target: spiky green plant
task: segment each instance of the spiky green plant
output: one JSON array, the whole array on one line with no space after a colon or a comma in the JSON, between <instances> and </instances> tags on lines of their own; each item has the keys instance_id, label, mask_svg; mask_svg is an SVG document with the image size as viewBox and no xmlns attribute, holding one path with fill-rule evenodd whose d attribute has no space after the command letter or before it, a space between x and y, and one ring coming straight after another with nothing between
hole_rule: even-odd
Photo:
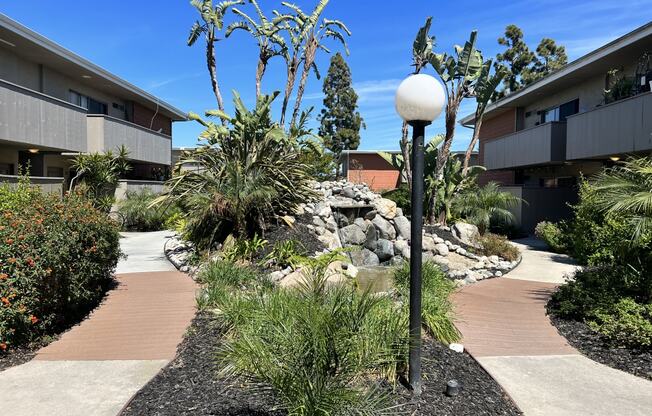
<instances>
[{"instance_id":1,"label":"spiky green plant","mask_svg":"<svg viewBox=\"0 0 652 416\"><path fill-rule=\"evenodd\" d=\"M591 181L595 191L595 203L599 210L606 214L626 220L632 228L632 240L634 241L643 235L652 231L652 158L631 158L612 168L606 169L595 176Z\"/></svg>"},{"instance_id":2,"label":"spiky green plant","mask_svg":"<svg viewBox=\"0 0 652 416\"><path fill-rule=\"evenodd\" d=\"M484 234L489 228L493 221L500 221L506 224L513 224L515 221L515 216L509 209L514 207L523 200L508 192L501 191L498 183L491 182L486 185L477 189L460 194L455 200L453 204L454 208L459 215L478 227L480 234Z\"/></svg>"}]
</instances>

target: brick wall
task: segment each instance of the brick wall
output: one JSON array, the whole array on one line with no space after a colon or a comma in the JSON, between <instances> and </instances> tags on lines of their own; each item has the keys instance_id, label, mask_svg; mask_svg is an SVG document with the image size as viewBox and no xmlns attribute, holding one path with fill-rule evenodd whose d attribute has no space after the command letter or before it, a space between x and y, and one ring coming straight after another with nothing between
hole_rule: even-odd
<instances>
[{"instance_id":1,"label":"brick wall","mask_svg":"<svg viewBox=\"0 0 652 416\"><path fill-rule=\"evenodd\" d=\"M389 163L377 154L351 154L349 159L347 179L351 182L356 183L366 183L373 191L380 191L394 189L398 187L400 183L400 172Z\"/></svg>"},{"instance_id":2,"label":"brick wall","mask_svg":"<svg viewBox=\"0 0 652 416\"><path fill-rule=\"evenodd\" d=\"M484 120L480 131L479 146L479 161L480 165L484 165L484 145L494 139L507 135L516 131L516 109L514 108L492 118ZM495 170L483 172L479 177L478 182L481 186L491 181L495 181L505 185L510 185L514 184L514 171L506 170Z\"/></svg>"},{"instance_id":3,"label":"brick wall","mask_svg":"<svg viewBox=\"0 0 652 416\"><path fill-rule=\"evenodd\" d=\"M171 136L172 132L172 123L171 119L161 114L160 111L154 118L155 111L134 102L133 107L132 122L141 126L148 128L150 128L155 131L161 130L161 133Z\"/></svg>"}]
</instances>

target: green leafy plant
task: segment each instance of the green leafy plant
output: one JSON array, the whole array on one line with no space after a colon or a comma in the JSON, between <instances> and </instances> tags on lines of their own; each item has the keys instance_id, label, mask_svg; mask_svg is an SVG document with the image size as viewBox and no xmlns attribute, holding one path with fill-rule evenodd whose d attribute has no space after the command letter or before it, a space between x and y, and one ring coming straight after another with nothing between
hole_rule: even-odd
<instances>
[{"instance_id":1,"label":"green leafy plant","mask_svg":"<svg viewBox=\"0 0 652 416\"><path fill-rule=\"evenodd\" d=\"M168 192L158 199L157 203L170 202L178 204L184 213L188 238L201 249L213 248L231 233L238 238L248 238L261 231L268 219L280 213L293 211L299 203L310 201L316 195L309 183L311 179L308 167L303 164L299 156L299 143L287 136L281 127L271 121L271 105L277 94L259 97L255 110L247 110L238 94L234 92L235 116L231 117L220 111L209 111L207 115L227 120L228 127L203 120L196 115L190 115L207 129L200 135L206 142L193 153L180 161L181 165L190 164L203 166L201 170L183 170L168 182Z\"/></svg>"},{"instance_id":2,"label":"green leafy plant","mask_svg":"<svg viewBox=\"0 0 652 416\"><path fill-rule=\"evenodd\" d=\"M492 222L513 223L515 220L514 214L508 209L515 207L519 202L526 202L508 192L501 191L498 184L493 181L483 187L459 194L453 203L453 210L457 212L459 216L474 224L478 227L480 234L484 234L489 228Z\"/></svg>"},{"instance_id":3,"label":"green leafy plant","mask_svg":"<svg viewBox=\"0 0 652 416\"><path fill-rule=\"evenodd\" d=\"M424 326L430 334L441 342L447 344L460 340L460 334L453 322L453 306L449 299L455 287L452 281L446 277L437 264L430 262L424 262L422 265L422 315ZM402 297L408 299L409 288L410 268L409 263L405 262L394 271L394 282Z\"/></svg>"},{"instance_id":4,"label":"green leafy plant","mask_svg":"<svg viewBox=\"0 0 652 416\"><path fill-rule=\"evenodd\" d=\"M164 229L173 224L171 217L176 220L180 214L177 207L173 205L166 205L160 204L152 205L152 202L159 196L148 188L145 188L139 191L130 191L126 193L125 199L118 203L118 211L124 218L124 225L126 229L141 231L156 231Z\"/></svg>"},{"instance_id":5,"label":"green leafy plant","mask_svg":"<svg viewBox=\"0 0 652 416\"><path fill-rule=\"evenodd\" d=\"M22 179L15 189L5 185L0 186L0 291L0 353L12 347L34 341L62 330L82 317L96 306L110 286L113 272L119 257L119 231L107 215L94 208L92 202L83 196L74 192L61 198L53 194L43 194L36 188L31 187L27 179Z\"/></svg>"},{"instance_id":6,"label":"green leafy plant","mask_svg":"<svg viewBox=\"0 0 652 416\"><path fill-rule=\"evenodd\" d=\"M265 262L270 262L280 268L290 267L294 269L302 263L304 258L307 254L305 249L301 243L295 240L276 241L272 250L265 258Z\"/></svg>"},{"instance_id":7,"label":"green leafy plant","mask_svg":"<svg viewBox=\"0 0 652 416\"><path fill-rule=\"evenodd\" d=\"M568 240L566 226L564 223L559 224L543 221L536 225L535 230L535 235L542 240L555 252L560 253L564 253L568 251Z\"/></svg>"},{"instance_id":8,"label":"green leafy plant","mask_svg":"<svg viewBox=\"0 0 652 416\"><path fill-rule=\"evenodd\" d=\"M224 260L232 262L245 261L250 262L258 252L262 250L266 246L268 242L260 237L256 234L250 239L227 239L221 252L221 256Z\"/></svg>"},{"instance_id":9,"label":"green leafy plant","mask_svg":"<svg viewBox=\"0 0 652 416\"><path fill-rule=\"evenodd\" d=\"M487 233L478 237L478 242L480 245L482 254L487 256L496 255L510 261L514 261L518 259L519 255L519 250L508 241L507 237L491 233Z\"/></svg>"},{"instance_id":10,"label":"green leafy plant","mask_svg":"<svg viewBox=\"0 0 652 416\"><path fill-rule=\"evenodd\" d=\"M615 304L605 308L601 308L594 311L591 318L588 323L593 330L602 334L610 340L618 345L625 345L633 348L652 349L652 304L640 304L629 298L622 298Z\"/></svg>"},{"instance_id":11,"label":"green leafy plant","mask_svg":"<svg viewBox=\"0 0 652 416\"><path fill-rule=\"evenodd\" d=\"M127 159L129 152L125 146L119 146L117 153L108 150L104 153L97 152L86 154L80 154L75 157L72 162L71 167L76 171L76 175L71 180L70 191L77 187L77 191L85 194L92 200L95 207L105 212L109 212L114 201L115 188L119 178L131 169Z\"/></svg>"},{"instance_id":12,"label":"green leafy plant","mask_svg":"<svg viewBox=\"0 0 652 416\"><path fill-rule=\"evenodd\" d=\"M387 191L382 193L382 197L394 201L398 207L402 209L405 214L411 212L411 195L410 191L406 185L402 185L397 188L392 190Z\"/></svg>"},{"instance_id":13,"label":"green leafy plant","mask_svg":"<svg viewBox=\"0 0 652 416\"><path fill-rule=\"evenodd\" d=\"M453 206L457 197L464 192L473 192L477 186L476 185L477 176L486 170L483 166L473 166L468 168L465 175L462 166L462 162L456 158L448 158L441 177L438 179L431 175L426 178L426 185L428 194L436 193L436 198L428 199L436 204L433 206L429 206L428 210L434 210L438 215L440 223L445 224L452 220L454 215Z\"/></svg>"}]
</instances>

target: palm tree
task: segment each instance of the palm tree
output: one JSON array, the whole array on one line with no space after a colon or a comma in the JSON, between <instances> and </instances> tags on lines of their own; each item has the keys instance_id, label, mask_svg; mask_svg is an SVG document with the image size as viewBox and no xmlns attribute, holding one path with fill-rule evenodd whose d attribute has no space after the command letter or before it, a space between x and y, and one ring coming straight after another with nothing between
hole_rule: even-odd
<instances>
[{"instance_id":1,"label":"palm tree","mask_svg":"<svg viewBox=\"0 0 652 416\"><path fill-rule=\"evenodd\" d=\"M259 50L259 59L256 72L256 96L261 96L261 83L270 59L276 56L284 56L287 52L286 40L278 33L285 28L280 24L291 16L280 15L271 20L266 17L259 6L256 0L248 0L254 7L258 16L259 23L239 9L234 7L232 11L244 20L235 22L228 26L224 34L228 38L234 30L244 30L251 34L256 40Z\"/></svg>"},{"instance_id":2,"label":"palm tree","mask_svg":"<svg viewBox=\"0 0 652 416\"><path fill-rule=\"evenodd\" d=\"M624 219L629 222L633 229L632 241L636 241L641 236L652 232L652 159L644 158L632 158L615 167L603 171L595 176L591 182L595 189L596 198L595 202L597 207L604 213Z\"/></svg>"},{"instance_id":3,"label":"palm tree","mask_svg":"<svg viewBox=\"0 0 652 416\"><path fill-rule=\"evenodd\" d=\"M498 182L491 182L486 185L477 189L473 189L458 195L454 202L454 208L459 214L478 227L480 234L484 234L488 229L492 221L502 221L508 224L513 224L515 220L515 216L509 209L514 207L522 200L508 192L500 191Z\"/></svg>"},{"instance_id":4,"label":"palm tree","mask_svg":"<svg viewBox=\"0 0 652 416\"><path fill-rule=\"evenodd\" d=\"M319 72L315 62L316 55L318 50L322 50L330 54L330 50L322 43L327 38L331 38L337 40L343 44L347 56L349 53L343 33L350 37L351 33L344 23L338 20L334 20L324 19L320 22L321 15L329 0L321 0L310 15L307 15L296 5L285 2L281 3L295 12L293 19L298 30L298 36L303 44L302 58L303 66L302 74L300 79L290 125L293 125L300 113L300 108L308 77L311 70L314 70L318 79L320 78Z\"/></svg>"},{"instance_id":5,"label":"palm tree","mask_svg":"<svg viewBox=\"0 0 652 416\"><path fill-rule=\"evenodd\" d=\"M230 7L241 4L243 4L243 0L229 1L224 1L213 7L213 0L191 0L191 5L196 8L201 17L201 21L197 20L192 27L187 42L188 46L192 46L202 33L205 37L206 43L206 61L211 81L212 88L217 101L218 108L224 112L224 106L217 78L217 70L215 50L215 43L219 40L217 37L217 32L222 30L224 17Z\"/></svg>"},{"instance_id":6,"label":"palm tree","mask_svg":"<svg viewBox=\"0 0 652 416\"><path fill-rule=\"evenodd\" d=\"M293 16L292 18L293 25L288 21L284 22L283 28L288 35L290 40L291 48L286 48L283 55L282 55L286 62L287 75L281 112L280 125L285 126L285 119L290 97L294 88L296 82L296 78L302 59L300 51L303 41L300 35L299 28L297 21ZM276 17L280 17L279 13Z\"/></svg>"}]
</instances>

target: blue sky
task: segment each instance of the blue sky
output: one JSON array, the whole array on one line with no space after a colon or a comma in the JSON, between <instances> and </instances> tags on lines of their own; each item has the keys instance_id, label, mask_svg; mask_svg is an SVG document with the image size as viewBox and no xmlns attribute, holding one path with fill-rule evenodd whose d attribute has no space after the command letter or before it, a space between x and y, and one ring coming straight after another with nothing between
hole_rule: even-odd
<instances>
[{"instance_id":1,"label":"blue sky","mask_svg":"<svg viewBox=\"0 0 652 416\"><path fill-rule=\"evenodd\" d=\"M454 44L463 44L472 29L479 30L478 45L486 57L493 57L501 48L496 41L508 24L516 24L524 30L526 40L533 50L541 38L550 37L566 47L570 58L575 59L649 21L652 0L599 0L579 1L557 0L482 1L472 0L438 1L331 0L324 14L327 18L343 20L353 32L349 42L350 55L347 59L353 74L354 85L360 97L358 106L368 128L362 132L361 149L397 149L401 123L393 108L393 95L398 83L410 72L411 46L415 33L428 15L434 18L432 33L437 37L437 51L451 51ZM185 111L201 113L216 106L206 69L202 45L188 48L185 42L196 13L186 0L141 1L77 1L67 0L35 2L0 0L0 11L71 50ZM225 100L231 108L231 89L239 90L248 105L253 105L255 93L254 79L257 51L254 40L241 32L218 44L218 75ZM190 121L174 125L174 147L196 145L200 126ZM272 61L263 83L264 91L282 90L285 80L285 67L281 58ZM305 106L316 106L315 115L321 107L321 82L311 76L304 101ZM470 135L470 130L458 126L453 149L466 149ZM280 0L259 0L269 14L275 7L281 11ZM330 56L323 54L317 60L321 73L326 74ZM429 136L443 131L443 116L428 129ZM461 117L474 110L473 100L466 100L460 111ZM305 10L310 10L317 0L295 0ZM342 50L334 42L332 50Z\"/></svg>"}]
</instances>

